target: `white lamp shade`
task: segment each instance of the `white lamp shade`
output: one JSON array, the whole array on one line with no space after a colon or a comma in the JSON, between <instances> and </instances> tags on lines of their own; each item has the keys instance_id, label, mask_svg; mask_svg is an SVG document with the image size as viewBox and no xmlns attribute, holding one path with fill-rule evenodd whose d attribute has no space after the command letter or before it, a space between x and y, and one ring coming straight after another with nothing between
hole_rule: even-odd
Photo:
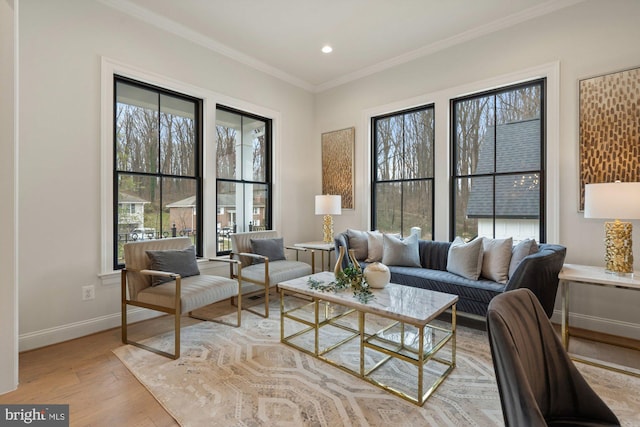
<instances>
[{"instance_id":1,"label":"white lamp shade","mask_svg":"<svg viewBox=\"0 0 640 427\"><path fill-rule=\"evenodd\" d=\"M618 219L624 219L629 220L636 219L640 219L640 182L627 183L617 182L612 183L607 183L585 184L584 218Z\"/></svg>"},{"instance_id":2,"label":"white lamp shade","mask_svg":"<svg viewBox=\"0 0 640 427\"><path fill-rule=\"evenodd\" d=\"M341 215L341 195L315 195L315 215Z\"/></svg>"}]
</instances>

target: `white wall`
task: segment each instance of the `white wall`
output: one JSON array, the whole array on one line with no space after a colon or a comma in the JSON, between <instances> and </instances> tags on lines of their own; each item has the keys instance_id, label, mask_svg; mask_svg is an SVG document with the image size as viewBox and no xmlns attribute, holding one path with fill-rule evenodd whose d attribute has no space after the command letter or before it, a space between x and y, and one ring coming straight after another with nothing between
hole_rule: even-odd
<instances>
[{"instance_id":1,"label":"white wall","mask_svg":"<svg viewBox=\"0 0 640 427\"><path fill-rule=\"evenodd\" d=\"M603 265L602 222L584 219L577 209L578 79L640 65L640 28L635 22L640 13L640 3L630 0L611 2L589 1L502 31L315 95L228 59L202 47L127 16L97 2L82 0L49 1L21 0L19 24L19 155L18 171L19 247L15 277L19 277L19 318L21 351L119 325L119 287L117 281L102 281L98 276L101 272L101 75L104 58L220 95L244 105L252 105L279 113L280 123L275 165L278 180L275 187L276 223L288 243L320 239L321 219L313 214L313 196L320 193L320 133L356 125L356 209L335 217L335 230L367 226L368 164L365 115L384 106L401 104L455 88L552 63L560 64L559 158L558 241L568 247L568 262ZM623 291L585 290L575 293L573 309L579 312L576 324L639 337L636 314L640 295L623 296ZM437 186L436 239L446 239L446 205L441 195L448 194L445 170ZM437 155L444 159L448 154L447 127L438 126ZM81 302L81 287L90 284L96 285L96 300ZM446 104L437 111L439 123L447 117ZM3 316L13 310L2 294ZM3 180L1 190L11 196L12 186ZM3 35L8 2L2 3ZM3 239L2 254L14 252ZM3 67L1 85L10 83ZM3 161L12 156L2 144ZM639 236L633 249L640 255ZM3 141L7 130L3 111ZM1 259L4 267L10 257Z\"/></svg>"},{"instance_id":2,"label":"white wall","mask_svg":"<svg viewBox=\"0 0 640 427\"><path fill-rule=\"evenodd\" d=\"M0 152L0 201L0 225L3 229L0 241L0 310L0 341L2 345L0 352L0 394L15 389L18 383L18 345L17 334L18 328L17 285L15 247L16 243L15 186L15 124L16 117L14 105L15 99L15 72L14 74L16 39L15 34L17 10L13 0L0 1Z\"/></svg>"},{"instance_id":3,"label":"white wall","mask_svg":"<svg viewBox=\"0 0 640 427\"><path fill-rule=\"evenodd\" d=\"M335 218L335 230L343 230L348 227L364 228L368 226L369 163L366 115L373 111L381 112L386 108L410 106L417 102L443 101L436 104L436 154L441 171L448 166L448 103L438 97L443 93L454 93L456 88L470 88L477 82L499 80L500 76L514 74L546 64L559 62L560 70L559 78L558 155L558 175L550 185L558 185L558 242L567 247L567 262L604 266L603 223L598 220L585 220L577 210L578 186L578 79L628 68L640 66L640 27L637 22L640 12L640 2L632 0L618 0L614 2L587 1L502 31L488 35L319 94L316 98L316 126L314 134L317 141L322 132L356 125L356 209ZM577 313L571 317L572 325L640 338L640 327L637 311L640 301L639 292L584 287L573 288L571 309ZM436 220L435 239L448 239L447 207L448 203L448 170L443 173L436 172ZM636 236L634 250L638 259L640 252L640 221L635 221ZM640 269L640 262L636 261L636 269Z\"/></svg>"},{"instance_id":4,"label":"white wall","mask_svg":"<svg viewBox=\"0 0 640 427\"><path fill-rule=\"evenodd\" d=\"M22 0L20 4L20 151L19 174L20 241L19 258L20 293L19 310L21 351L119 325L120 289L117 279L103 282L98 276L101 271L101 107L101 74L105 58L124 67L159 76L205 92L218 94L233 106L248 105L275 112L279 117L275 167L278 180L275 185L275 221L288 245L308 237L308 219L313 220L312 201L315 176L308 173L307 164L297 159L307 158L307 147L314 143L310 130L313 126L313 95L299 88L216 54L209 50L125 15L98 2L82 0L48 1ZM81 301L81 287L91 284L96 286L96 298L92 301ZM213 181L205 177L210 189ZM211 144L212 132L205 144Z\"/></svg>"}]
</instances>

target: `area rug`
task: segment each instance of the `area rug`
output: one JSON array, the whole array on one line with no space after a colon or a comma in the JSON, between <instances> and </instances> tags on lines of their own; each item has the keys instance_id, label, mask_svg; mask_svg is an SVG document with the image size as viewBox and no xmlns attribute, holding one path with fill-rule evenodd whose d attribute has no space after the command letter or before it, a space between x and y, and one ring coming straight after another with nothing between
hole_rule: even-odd
<instances>
[{"instance_id":1,"label":"area rug","mask_svg":"<svg viewBox=\"0 0 640 427\"><path fill-rule=\"evenodd\" d=\"M270 309L270 319L265 319L248 312L243 312L242 327L236 328L218 323L206 322L182 328L182 354L179 360L171 360L133 346L124 346L114 350L115 354L181 426L471 426L499 426L504 425L486 333L472 328L457 327L456 368L423 406L419 407L320 360L280 343L279 306L275 303ZM624 426L640 426L640 379L581 364L576 364L587 380L618 416ZM147 344L172 351L173 333L150 338ZM411 375L400 369L387 375L401 382ZM234 313L224 317L232 322Z\"/></svg>"}]
</instances>

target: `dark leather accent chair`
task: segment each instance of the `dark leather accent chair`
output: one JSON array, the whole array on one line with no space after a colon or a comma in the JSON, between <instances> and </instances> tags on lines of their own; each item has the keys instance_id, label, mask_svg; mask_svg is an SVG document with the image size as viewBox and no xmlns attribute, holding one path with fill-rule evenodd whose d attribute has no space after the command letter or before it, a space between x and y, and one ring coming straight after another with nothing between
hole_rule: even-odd
<instances>
[{"instance_id":1,"label":"dark leather accent chair","mask_svg":"<svg viewBox=\"0 0 640 427\"><path fill-rule=\"evenodd\" d=\"M497 296L490 302L487 314L487 327L493 362L506 426L620 426L617 417L588 384L571 361L551 323L534 294L529 289L516 289Z\"/></svg>"}]
</instances>

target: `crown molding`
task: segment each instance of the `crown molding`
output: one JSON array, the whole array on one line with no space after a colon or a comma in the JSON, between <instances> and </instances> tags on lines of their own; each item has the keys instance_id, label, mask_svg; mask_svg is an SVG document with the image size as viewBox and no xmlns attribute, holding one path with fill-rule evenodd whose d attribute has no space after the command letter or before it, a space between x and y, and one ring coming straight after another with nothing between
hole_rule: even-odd
<instances>
[{"instance_id":1,"label":"crown molding","mask_svg":"<svg viewBox=\"0 0 640 427\"><path fill-rule=\"evenodd\" d=\"M314 85L304 80L254 58L167 18L134 4L127 0L97 0L103 4L163 30L169 32L231 59L288 83L313 93L319 93L336 87L415 60L480 37L489 34L585 1L586 0L551 0L539 5L501 19L496 20L445 39L430 44L420 48L345 75L318 85Z\"/></svg>"},{"instance_id":2,"label":"crown molding","mask_svg":"<svg viewBox=\"0 0 640 427\"><path fill-rule=\"evenodd\" d=\"M469 30L395 57L319 85L315 86L315 92L318 93L377 73L415 60L480 37L495 32L511 27L524 22L585 1L586 0L550 0L543 4Z\"/></svg>"},{"instance_id":3,"label":"crown molding","mask_svg":"<svg viewBox=\"0 0 640 427\"><path fill-rule=\"evenodd\" d=\"M315 89L314 85L254 58L206 36L172 20L151 11L145 8L140 7L126 0L98 0L100 3L154 26L162 30L166 31L213 51L236 61L308 91L313 92Z\"/></svg>"}]
</instances>

